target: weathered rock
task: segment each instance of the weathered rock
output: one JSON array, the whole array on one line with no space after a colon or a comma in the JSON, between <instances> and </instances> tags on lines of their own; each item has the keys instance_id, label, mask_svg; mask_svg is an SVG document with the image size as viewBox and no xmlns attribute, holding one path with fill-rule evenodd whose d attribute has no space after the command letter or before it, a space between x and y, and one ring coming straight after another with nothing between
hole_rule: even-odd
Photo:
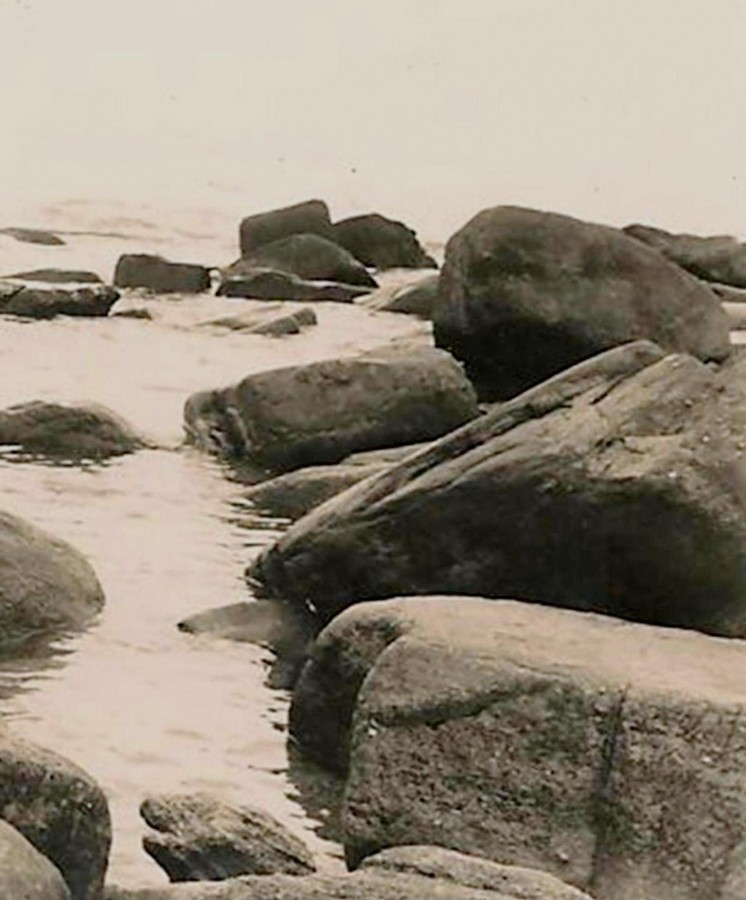
<instances>
[{"instance_id":1,"label":"weathered rock","mask_svg":"<svg viewBox=\"0 0 746 900\"><path fill-rule=\"evenodd\" d=\"M236 806L218 801L205 793L180 795L162 795L148 798L141 804L140 813L152 830L143 840L144 849L167 873L171 881L218 881L245 874L266 875L276 874L305 875L316 869L310 853L302 842L271 816L257 809L244 805Z\"/></svg>"},{"instance_id":2,"label":"weathered rock","mask_svg":"<svg viewBox=\"0 0 746 900\"><path fill-rule=\"evenodd\" d=\"M84 270L73 270L53 268L44 268L4 276L10 279L35 282L46 282L58 284L65 283L102 283L100 276L92 271Z\"/></svg>"},{"instance_id":3,"label":"weathered rock","mask_svg":"<svg viewBox=\"0 0 746 900\"><path fill-rule=\"evenodd\" d=\"M52 246L57 246L64 245L65 241L55 234L51 232L43 230L13 227L0 228L0 234L5 234L21 242Z\"/></svg>"},{"instance_id":4,"label":"weathered rock","mask_svg":"<svg viewBox=\"0 0 746 900\"><path fill-rule=\"evenodd\" d=\"M250 376L237 385L220 390L192 395L185 406L185 425L190 439L209 450L249 457L277 472L320 463L335 463L351 452L413 442L433 438L457 427L477 415L476 397L460 368L448 354L427 348L409 353L381 353L274 370Z\"/></svg>"},{"instance_id":5,"label":"weathered rock","mask_svg":"<svg viewBox=\"0 0 746 900\"><path fill-rule=\"evenodd\" d=\"M72 546L23 520L6 512L0 512L0 643L14 643L33 633L84 626L102 608L104 601L103 592L94 572L87 560Z\"/></svg>"},{"instance_id":6,"label":"weathered rock","mask_svg":"<svg viewBox=\"0 0 746 900\"><path fill-rule=\"evenodd\" d=\"M103 885L111 839L111 827L106 799L98 785L82 770L65 759L12 736L6 731L0 729L0 817L11 825L56 866L67 885L72 900L99 900Z\"/></svg>"},{"instance_id":7,"label":"weathered rock","mask_svg":"<svg viewBox=\"0 0 746 900\"><path fill-rule=\"evenodd\" d=\"M218 296L239 297L250 299L288 300L304 302L323 301L350 303L369 292L370 288L329 282L316 282L305 280L293 274L264 267L257 267L240 260L223 271L224 278L217 291Z\"/></svg>"},{"instance_id":8,"label":"weathered rock","mask_svg":"<svg viewBox=\"0 0 746 900\"><path fill-rule=\"evenodd\" d=\"M106 900L434 900L576 900L592 900L589 896L545 873L517 867L502 866L490 861L436 847L407 847L385 852L366 861L364 868L356 872L336 875L242 877L218 883L206 883L131 891L114 888L107 889Z\"/></svg>"},{"instance_id":9,"label":"weathered rock","mask_svg":"<svg viewBox=\"0 0 746 900\"><path fill-rule=\"evenodd\" d=\"M352 722L351 765L343 813L346 851L351 864L388 845L437 843L507 863L541 868L593 893L600 900L698 900L740 897L746 868L741 851L746 827L746 719L744 715L746 645L684 631L655 628L592 615L509 601L487 601L472 597L411 598L360 605L342 614L321 635L303 679L317 684L313 714L342 736ZM343 705L334 685L352 676Z\"/></svg>"},{"instance_id":10,"label":"weathered rock","mask_svg":"<svg viewBox=\"0 0 746 900\"><path fill-rule=\"evenodd\" d=\"M417 239L416 233L400 222L389 219L379 214L367 214L344 219L334 224L332 239L345 248L355 257L367 266L382 270L396 268L437 268L437 264L425 251Z\"/></svg>"},{"instance_id":11,"label":"weathered rock","mask_svg":"<svg viewBox=\"0 0 746 900\"><path fill-rule=\"evenodd\" d=\"M302 279L339 282L345 285L376 287L376 282L363 265L346 250L333 242L315 234L295 234L262 246L243 257L245 265L251 268L267 268L290 273ZM304 297L296 299L310 299Z\"/></svg>"},{"instance_id":12,"label":"weathered rock","mask_svg":"<svg viewBox=\"0 0 746 900\"><path fill-rule=\"evenodd\" d=\"M72 406L40 401L33 401L0 410L0 444L18 446L25 450L41 455L69 458L102 458L129 453L146 446L125 421L103 406Z\"/></svg>"},{"instance_id":13,"label":"weathered rock","mask_svg":"<svg viewBox=\"0 0 746 900\"><path fill-rule=\"evenodd\" d=\"M90 316L106 316L111 308L120 296L119 292L108 286L100 286L72 289L28 287L5 283L0 286L0 314L39 319L52 318L59 315L92 317Z\"/></svg>"},{"instance_id":14,"label":"weathered rock","mask_svg":"<svg viewBox=\"0 0 746 900\"><path fill-rule=\"evenodd\" d=\"M62 877L54 865L34 848L20 833L5 822L0 819L0 896L8 900L70 900L70 894Z\"/></svg>"},{"instance_id":15,"label":"weathered rock","mask_svg":"<svg viewBox=\"0 0 746 900\"><path fill-rule=\"evenodd\" d=\"M746 635L746 470L742 459L746 424L746 356L740 355L718 374L688 355L667 356L646 341L614 349L576 366L494 410L375 477L350 488L300 520L253 565L252 572L268 593L296 603L312 602L324 622L353 602L402 594L447 593L521 597L555 605L594 610L646 622L696 628L725 635Z\"/></svg>"},{"instance_id":16,"label":"weathered rock","mask_svg":"<svg viewBox=\"0 0 746 900\"><path fill-rule=\"evenodd\" d=\"M382 311L412 314L424 319L432 319L439 292L439 275L433 275L413 285L406 286L395 292L376 308Z\"/></svg>"},{"instance_id":17,"label":"weathered rock","mask_svg":"<svg viewBox=\"0 0 746 900\"><path fill-rule=\"evenodd\" d=\"M656 249L669 259L705 281L746 288L746 245L738 242L734 237L721 235L710 237L703 237L686 234L673 234L661 229L637 224L633 224L622 229L626 234Z\"/></svg>"},{"instance_id":18,"label":"weathered rock","mask_svg":"<svg viewBox=\"0 0 746 900\"><path fill-rule=\"evenodd\" d=\"M170 262L161 257L147 254L125 254L120 257L117 263L114 276L114 284L120 287L137 288L144 288L157 293L200 293L209 289L211 285L209 269L200 265Z\"/></svg>"},{"instance_id":19,"label":"weathered rock","mask_svg":"<svg viewBox=\"0 0 746 900\"><path fill-rule=\"evenodd\" d=\"M333 241L331 220L327 204L319 200L310 200L296 205L253 215L242 220L240 227L240 240L241 254L245 256L262 246L296 234L316 234Z\"/></svg>"},{"instance_id":20,"label":"weathered rock","mask_svg":"<svg viewBox=\"0 0 746 900\"><path fill-rule=\"evenodd\" d=\"M653 340L666 350L690 353L704 360L721 360L729 354L727 318L710 290L652 249L613 228L578 221L568 217L512 207L499 207L481 212L448 241L433 323L436 342L462 360L480 395L485 400L510 397L576 363L613 346L641 338Z\"/></svg>"}]
</instances>

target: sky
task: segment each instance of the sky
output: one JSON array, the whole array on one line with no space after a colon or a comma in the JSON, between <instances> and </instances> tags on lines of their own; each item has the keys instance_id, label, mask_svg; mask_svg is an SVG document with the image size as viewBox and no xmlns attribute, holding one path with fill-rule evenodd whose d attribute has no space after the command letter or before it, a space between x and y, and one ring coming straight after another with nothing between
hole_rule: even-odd
<instances>
[{"instance_id":1,"label":"sky","mask_svg":"<svg viewBox=\"0 0 746 900\"><path fill-rule=\"evenodd\" d=\"M446 237L482 208L508 202L616 224L639 220L681 231L746 234L746 0L377 0L4 0L0 0L0 123L1 209L11 210L26 202L78 197L146 200L154 204L224 203L248 213L317 196L327 200L336 216L375 210L405 220L430 237Z\"/></svg>"}]
</instances>

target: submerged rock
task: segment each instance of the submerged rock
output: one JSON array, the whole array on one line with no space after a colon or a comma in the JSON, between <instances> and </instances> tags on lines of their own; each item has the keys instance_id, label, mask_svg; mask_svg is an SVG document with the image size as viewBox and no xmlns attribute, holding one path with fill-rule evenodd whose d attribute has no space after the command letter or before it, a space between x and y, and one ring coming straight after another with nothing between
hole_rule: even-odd
<instances>
[{"instance_id":1,"label":"submerged rock","mask_svg":"<svg viewBox=\"0 0 746 900\"><path fill-rule=\"evenodd\" d=\"M25 450L45 456L71 458L102 458L129 453L146 446L144 442L125 421L103 406L73 406L41 401L33 401L16 405L0 411L0 444L18 446Z\"/></svg>"},{"instance_id":2,"label":"submerged rock","mask_svg":"<svg viewBox=\"0 0 746 900\"><path fill-rule=\"evenodd\" d=\"M223 271L224 278L217 291L217 296L238 297L261 300L284 300L305 302L322 301L352 303L355 299L368 293L369 289L358 286L328 282L316 282L305 280L293 274L264 267L256 267L240 260Z\"/></svg>"},{"instance_id":3,"label":"submerged rock","mask_svg":"<svg viewBox=\"0 0 746 900\"><path fill-rule=\"evenodd\" d=\"M242 256L246 256L262 246L296 234L316 234L329 240L334 239L328 205L320 200L311 200L299 204L249 216L243 219L240 226L240 244Z\"/></svg>"},{"instance_id":4,"label":"submerged rock","mask_svg":"<svg viewBox=\"0 0 746 900\"><path fill-rule=\"evenodd\" d=\"M84 270L73 270L53 268L43 268L4 276L10 279L35 282L46 282L58 284L65 283L102 283L100 276L92 271Z\"/></svg>"},{"instance_id":5,"label":"submerged rock","mask_svg":"<svg viewBox=\"0 0 746 900\"><path fill-rule=\"evenodd\" d=\"M147 254L125 254L120 257L116 265L114 277L114 284L120 287L137 288L144 288L157 293L200 293L209 289L211 285L209 269L200 265L171 262L161 257Z\"/></svg>"},{"instance_id":6,"label":"submerged rock","mask_svg":"<svg viewBox=\"0 0 746 900\"><path fill-rule=\"evenodd\" d=\"M333 239L359 260L367 266L382 270L396 268L437 268L437 264L425 251L417 239L416 233L401 222L389 219L379 214L374 213L348 218L335 223L333 227Z\"/></svg>"},{"instance_id":7,"label":"submerged rock","mask_svg":"<svg viewBox=\"0 0 746 900\"><path fill-rule=\"evenodd\" d=\"M655 251L614 228L582 222L565 216L511 207L499 207L481 212L449 240L439 284L439 295L433 320L436 344L452 352L463 363L482 400L508 398L580 361L613 346L642 338L653 340L666 350L689 353L703 360L723 360L730 351L727 317L710 290Z\"/></svg>"},{"instance_id":8,"label":"submerged rock","mask_svg":"<svg viewBox=\"0 0 746 900\"><path fill-rule=\"evenodd\" d=\"M243 257L243 265L253 268L265 268L287 272L304 280L340 282L345 285L376 287L376 282L363 265L346 250L333 242L315 234L295 234L262 246ZM305 297L297 299L309 299Z\"/></svg>"},{"instance_id":9,"label":"submerged rock","mask_svg":"<svg viewBox=\"0 0 746 900\"><path fill-rule=\"evenodd\" d=\"M64 881L58 870L49 860L40 853L15 829L0 819L0 896L8 900L70 900L70 894Z\"/></svg>"},{"instance_id":10,"label":"submerged rock","mask_svg":"<svg viewBox=\"0 0 746 900\"><path fill-rule=\"evenodd\" d=\"M185 406L185 424L190 439L206 449L249 458L278 472L320 463L335 463L353 451L415 442L439 436L478 415L475 395L458 364L445 352L427 349L409 351L372 353L350 359L332 360L258 373L231 387L192 395Z\"/></svg>"},{"instance_id":11,"label":"submerged rock","mask_svg":"<svg viewBox=\"0 0 746 900\"><path fill-rule=\"evenodd\" d=\"M64 240L54 233L45 230L13 227L0 228L0 234L4 234L14 238L20 242L51 246L60 246L65 244Z\"/></svg>"},{"instance_id":12,"label":"submerged rock","mask_svg":"<svg viewBox=\"0 0 746 900\"><path fill-rule=\"evenodd\" d=\"M40 288L12 285L6 282L0 285L0 314L4 314L36 319L52 318L59 315L91 317L106 316L121 294L113 288L104 285L84 288Z\"/></svg>"}]
</instances>

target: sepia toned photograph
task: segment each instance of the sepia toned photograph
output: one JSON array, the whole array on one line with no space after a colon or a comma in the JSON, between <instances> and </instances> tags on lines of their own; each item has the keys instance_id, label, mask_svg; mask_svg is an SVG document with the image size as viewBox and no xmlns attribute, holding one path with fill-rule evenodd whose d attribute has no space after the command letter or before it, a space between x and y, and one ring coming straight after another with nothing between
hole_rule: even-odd
<instances>
[{"instance_id":1,"label":"sepia toned photograph","mask_svg":"<svg viewBox=\"0 0 746 900\"><path fill-rule=\"evenodd\" d=\"M746 900L746 0L274 0L0 0L0 792L0 900Z\"/></svg>"}]
</instances>

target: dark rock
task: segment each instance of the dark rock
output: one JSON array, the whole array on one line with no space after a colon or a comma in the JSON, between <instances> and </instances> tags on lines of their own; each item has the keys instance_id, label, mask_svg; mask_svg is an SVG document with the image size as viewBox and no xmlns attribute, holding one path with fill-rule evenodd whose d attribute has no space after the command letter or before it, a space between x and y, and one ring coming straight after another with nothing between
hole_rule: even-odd
<instances>
[{"instance_id":1,"label":"dark rock","mask_svg":"<svg viewBox=\"0 0 746 900\"><path fill-rule=\"evenodd\" d=\"M605 900L653 897L662 900L722 900L739 895L745 868L736 848L744 838L744 766L746 645L684 631L655 628L592 615L509 601L487 601L472 597L407 598L357 606L337 618L318 639L325 647L303 675L319 686L315 713L319 720L337 721L335 731L352 730L350 766L342 818L348 859L352 864L384 847L405 844L440 844L508 863L545 869ZM333 685L353 674L360 685L356 699L340 707L334 688L323 703L325 685ZM448 862L424 865L435 875Z\"/></svg>"},{"instance_id":2,"label":"dark rock","mask_svg":"<svg viewBox=\"0 0 746 900\"><path fill-rule=\"evenodd\" d=\"M432 320L438 296L439 275L433 275L415 284L406 286L385 297L382 302L375 304L375 308L381 311L402 313L415 315L424 319Z\"/></svg>"},{"instance_id":3,"label":"dark rock","mask_svg":"<svg viewBox=\"0 0 746 900\"><path fill-rule=\"evenodd\" d=\"M114 276L114 284L120 287L144 288L157 293L200 293L209 289L211 285L209 269L200 265L170 262L159 256L144 254L125 254L120 257L117 263Z\"/></svg>"},{"instance_id":4,"label":"dark rock","mask_svg":"<svg viewBox=\"0 0 746 900\"><path fill-rule=\"evenodd\" d=\"M359 466L388 466L392 463L397 463L430 445L431 441L419 443L359 452L351 454L342 461L342 465Z\"/></svg>"},{"instance_id":5,"label":"dark rock","mask_svg":"<svg viewBox=\"0 0 746 900\"><path fill-rule=\"evenodd\" d=\"M25 287L6 283L0 286L0 314L39 319L52 318L59 315L92 317L93 316L106 316L121 294L112 287L102 286L73 289L69 288L65 289Z\"/></svg>"},{"instance_id":6,"label":"dark rock","mask_svg":"<svg viewBox=\"0 0 746 900\"><path fill-rule=\"evenodd\" d=\"M351 488L297 522L252 566L252 576L263 583L265 592L295 603L312 603L324 622L353 602L402 594L447 593L521 597L555 605L587 609L651 623L695 628L718 634L746 636L746 470L742 461L746 420L746 355L739 355L718 374L688 355L667 356L645 341L601 353L527 392L380 474Z\"/></svg>"},{"instance_id":7,"label":"dark rock","mask_svg":"<svg viewBox=\"0 0 746 900\"><path fill-rule=\"evenodd\" d=\"M328 206L321 200L312 200L300 204L250 216L242 221L240 227L240 244L242 256L246 256L262 246L296 234L317 234L329 240L334 239Z\"/></svg>"},{"instance_id":8,"label":"dark rock","mask_svg":"<svg viewBox=\"0 0 746 900\"><path fill-rule=\"evenodd\" d=\"M622 229L626 234L652 247L683 268L707 282L720 282L726 285L746 288L746 245L738 242L733 236L723 236L703 237L686 234L672 234L664 230L638 224L633 224Z\"/></svg>"},{"instance_id":9,"label":"dark rock","mask_svg":"<svg viewBox=\"0 0 746 900\"><path fill-rule=\"evenodd\" d=\"M100 276L93 272L86 270L71 270L52 268L43 268L4 276L10 279L35 282L46 282L58 284L65 283L102 283Z\"/></svg>"},{"instance_id":10,"label":"dark rock","mask_svg":"<svg viewBox=\"0 0 746 900\"><path fill-rule=\"evenodd\" d=\"M154 317L150 310L144 307L133 307L117 311L111 314L111 318L118 318L135 319L152 321Z\"/></svg>"},{"instance_id":11,"label":"dark rock","mask_svg":"<svg viewBox=\"0 0 746 900\"><path fill-rule=\"evenodd\" d=\"M67 543L6 512L0 512L0 644L18 642L33 633L81 627L88 623L103 606L104 600L102 589L91 566L80 553Z\"/></svg>"},{"instance_id":12,"label":"dark rock","mask_svg":"<svg viewBox=\"0 0 746 900\"><path fill-rule=\"evenodd\" d=\"M14 238L20 242L37 244L51 246L57 246L64 245L65 241L55 234L44 230L12 227L0 228L0 234L4 234Z\"/></svg>"},{"instance_id":13,"label":"dark rock","mask_svg":"<svg viewBox=\"0 0 746 900\"><path fill-rule=\"evenodd\" d=\"M18 446L28 451L46 456L70 458L102 458L129 453L145 446L144 441L138 437L127 423L103 406L72 406L40 401L33 401L0 410L0 444Z\"/></svg>"},{"instance_id":14,"label":"dark rock","mask_svg":"<svg viewBox=\"0 0 746 900\"><path fill-rule=\"evenodd\" d=\"M244 260L239 260L223 271L224 278L217 291L217 296L238 297L261 300L288 300L304 302L321 301L352 303L356 298L367 294L370 289L357 286L335 283L320 283L304 280L290 273L249 265Z\"/></svg>"},{"instance_id":15,"label":"dark rock","mask_svg":"<svg viewBox=\"0 0 746 900\"><path fill-rule=\"evenodd\" d=\"M62 877L54 865L34 848L20 833L0 819L0 896L8 900L70 900L70 894Z\"/></svg>"},{"instance_id":16,"label":"dark rock","mask_svg":"<svg viewBox=\"0 0 746 900\"><path fill-rule=\"evenodd\" d=\"M434 319L435 344L451 351L464 365L482 400L508 398L576 363L613 346L641 338L653 340L666 350L690 353L703 360L724 359L730 351L727 320L716 298L704 285L645 245L613 228L578 221L568 217L512 207L499 207L482 212L448 241Z\"/></svg>"},{"instance_id":17,"label":"dark rock","mask_svg":"<svg viewBox=\"0 0 746 900\"><path fill-rule=\"evenodd\" d=\"M278 337L290 334L298 334L305 327L317 324L317 318L315 312L311 309L306 307L292 313L269 317L266 321L257 324L248 330L249 333Z\"/></svg>"},{"instance_id":18,"label":"dark rock","mask_svg":"<svg viewBox=\"0 0 746 900\"><path fill-rule=\"evenodd\" d=\"M166 872L172 882L222 880L245 874L266 875L278 874L305 875L316 870L313 858L303 843L272 817L261 811L245 805L235 806L220 802L206 794L162 795L148 798L141 804L140 813L152 830L143 840L144 849Z\"/></svg>"},{"instance_id":19,"label":"dark rock","mask_svg":"<svg viewBox=\"0 0 746 900\"><path fill-rule=\"evenodd\" d=\"M355 257L367 266L382 270L396 268L437 268L437 264L424 250L417 240L416 233L400 222L389 219L379 214L366 214L345 219L334 224L333 229L333 240L349 251Z\"/></svg>"},{"instance_id":20,"label":"dark rock","mask_svg":"<svg viewBox=\"0 0 746 900\"><path fill-rule=\"evenodd\" d=\"M244 265L250 268L267 268L289 273L306 280L339 282L345 285L376 287L376 282L363 265L345 249L329 240L314 234L296 234L263 246L243 257Z\"/></svg>"},{"instance_id":21,"label":"dark rock","mask_svg":"<svg viewBox=\"0 0 746 900\"><path fill-rule=\"evenodd\" d=\"M100 788L85 772L63 758L12 736L7 731L0 731L0 817L14 827L44 856L54 864L67 884L72 900L99 900L103 886L111 837L111 828L106 798ZM16 895L2 895L10 900Z\"/></svg>"},{"instance_id":22,"label":"dark rock","mask_svg":"<svg viewBox=\"0 0 746 900\"><path fill-rule=\"evenodd\" d=\"M368 354L356 358L327 361L258 373L231 387L192 395L185 406L185 425L189 439L209 450L250 458L278 472L320 463L336 463L353 451L411 443L443 434L477 415L476 398L461 369L449 355L429 348L413 352Z\"/></svg>"}]
</instances>

